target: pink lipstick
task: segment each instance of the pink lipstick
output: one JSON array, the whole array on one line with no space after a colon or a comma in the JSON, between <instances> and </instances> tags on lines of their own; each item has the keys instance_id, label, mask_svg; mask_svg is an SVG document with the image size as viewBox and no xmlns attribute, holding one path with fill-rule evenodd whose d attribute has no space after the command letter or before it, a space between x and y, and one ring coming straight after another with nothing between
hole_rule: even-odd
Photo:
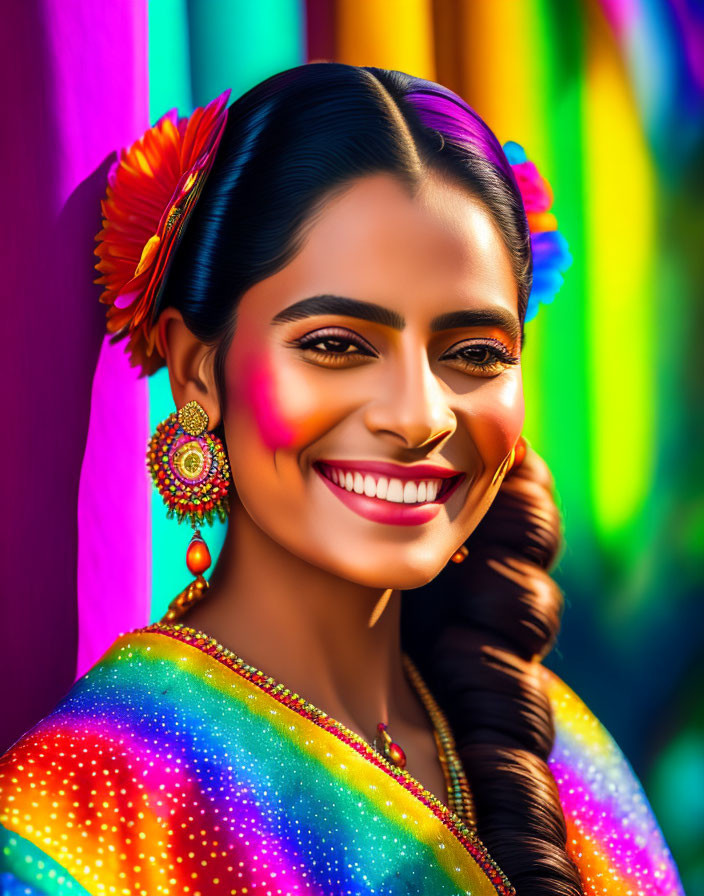
<instances>
[{"instance_id":1,"label":"pink lipstick","mask_svg":"<svg viewBox=\"0 0 704 896\"><path fill-rule=\"evenodd\" d=\"M448 468L429 464L403 465L379 461L326 460L314 462L313 466L328 488L345 504L360 515L373 521L396 525L418 525L432 520L439 512L441 507L465 478L465 474Z\"/></svg>"}]
</instances>

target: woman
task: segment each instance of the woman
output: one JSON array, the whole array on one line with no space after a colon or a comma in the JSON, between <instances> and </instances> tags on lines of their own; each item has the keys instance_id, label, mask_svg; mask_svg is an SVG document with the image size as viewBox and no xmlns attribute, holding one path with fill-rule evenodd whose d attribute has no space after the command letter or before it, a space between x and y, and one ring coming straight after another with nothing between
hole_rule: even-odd
<instances>
[{"instance_id":1,"label":"woman","mask_svg":"<svg viewBox=\"0 0 704 896\"><path fill-rule=\"evenodd\" d=\"M524 411L520 361L526 320L534 315L541 288L549 295L566 254L549 213L549 190L514 143L504 151L483 121L456 95L436 84L386 70L319 62L270 77L225 109L225 95L183 122L166 115L112 170L98 252L110 328L147 374L166 363L177 410L153 435L147 462L170 513L196 527L186 558L195 578L162 621L122 636L51 714L17 742L0 763L0 816L7 892L167 893L670 894L682 892L675 866L638 782L613 740L575 694L540 662L556 640L562 595L548 573L560 547L560 524L547 468L521 437ZM227 512L229 532L208 586L203 577L210 560L198 526Z\"/></svg>"}]
</instances>

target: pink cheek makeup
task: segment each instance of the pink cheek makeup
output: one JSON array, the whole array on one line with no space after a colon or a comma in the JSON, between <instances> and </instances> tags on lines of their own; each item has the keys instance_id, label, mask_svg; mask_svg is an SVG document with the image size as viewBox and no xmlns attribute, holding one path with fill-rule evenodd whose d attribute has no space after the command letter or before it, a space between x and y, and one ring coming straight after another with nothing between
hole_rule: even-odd
<instances>
[{"instance_id":1,"label":"pink cheek makeup","mask_svg":"<svg viewBox=\"0 0 704 896\"><path fill-rule=\"evenodd\" d=\"M270 451L290 447L296 441L296 433L291 423L287 421L279 407L274 385L274 378L267 364L252 359L245 364L242 385L238 391L243 400L250 406L262 440Z\"/></svg>"},{"instance_id":2,"label":"pink cheek makeup","mask_svg":"<svg viewBox=\"0 0 704 896\"><path fill-rule=\"evenodd\" d=\"M406 526L423 524L433 519L439 513L442 506L465 478L465 474L461 473L440 478L429 474L424 478L404 479L381 475L369 465L340 466L317 461L312 465L324 483L341 502L360 515L375 522Z\"/></svg>"}]
</instances>

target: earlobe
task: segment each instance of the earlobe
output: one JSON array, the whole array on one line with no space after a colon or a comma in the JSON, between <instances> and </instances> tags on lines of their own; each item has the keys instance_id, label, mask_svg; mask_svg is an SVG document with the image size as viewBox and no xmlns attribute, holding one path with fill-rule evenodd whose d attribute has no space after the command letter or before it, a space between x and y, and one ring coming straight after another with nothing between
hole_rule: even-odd
<instances>
[{"instance_id":1,"label":"earlobe","mask_svg":"<svg viewBox=\"0 0 704 896\"><path fill-rule=\"evenodd\" d=\"M195 400L201 405L208 415L208 428L212 430L220 421L220 412L213 366L213 347L199 341L186 324L180 311L170 306L162 312L157 323L157 348L162 354L168 367L171 390L177 409L183 407L188 401Z\"/></svg>"}]
</instances>

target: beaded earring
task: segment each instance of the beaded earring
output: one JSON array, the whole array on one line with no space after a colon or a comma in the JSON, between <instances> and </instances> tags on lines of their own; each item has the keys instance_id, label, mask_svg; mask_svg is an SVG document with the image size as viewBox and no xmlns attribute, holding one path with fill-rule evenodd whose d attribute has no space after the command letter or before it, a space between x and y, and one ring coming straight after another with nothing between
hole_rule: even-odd
<instances>
[{"instance_id":1,"label":"beaded earring","mask_svg":"<svg viewBox=\"0 0 704 896\"><path fill-rule=\"evenodd\" d=\"M189 607L203 598L209 585L203 574L211 565L211 555L198 527L204 523L212 524L215 518L225 521L229 510L228 494L230 470L223 443L217 436L207 431L209 422L206 410L194 399L159 423L150 440L147 453L147 465L155 485L167 507L167 518L176 517L179 524L185 520L193 527L194 532L186 552L186 563L195 580L172 600L162 621L172 621L183 615Z\"/></svg>"}]
</instances>

